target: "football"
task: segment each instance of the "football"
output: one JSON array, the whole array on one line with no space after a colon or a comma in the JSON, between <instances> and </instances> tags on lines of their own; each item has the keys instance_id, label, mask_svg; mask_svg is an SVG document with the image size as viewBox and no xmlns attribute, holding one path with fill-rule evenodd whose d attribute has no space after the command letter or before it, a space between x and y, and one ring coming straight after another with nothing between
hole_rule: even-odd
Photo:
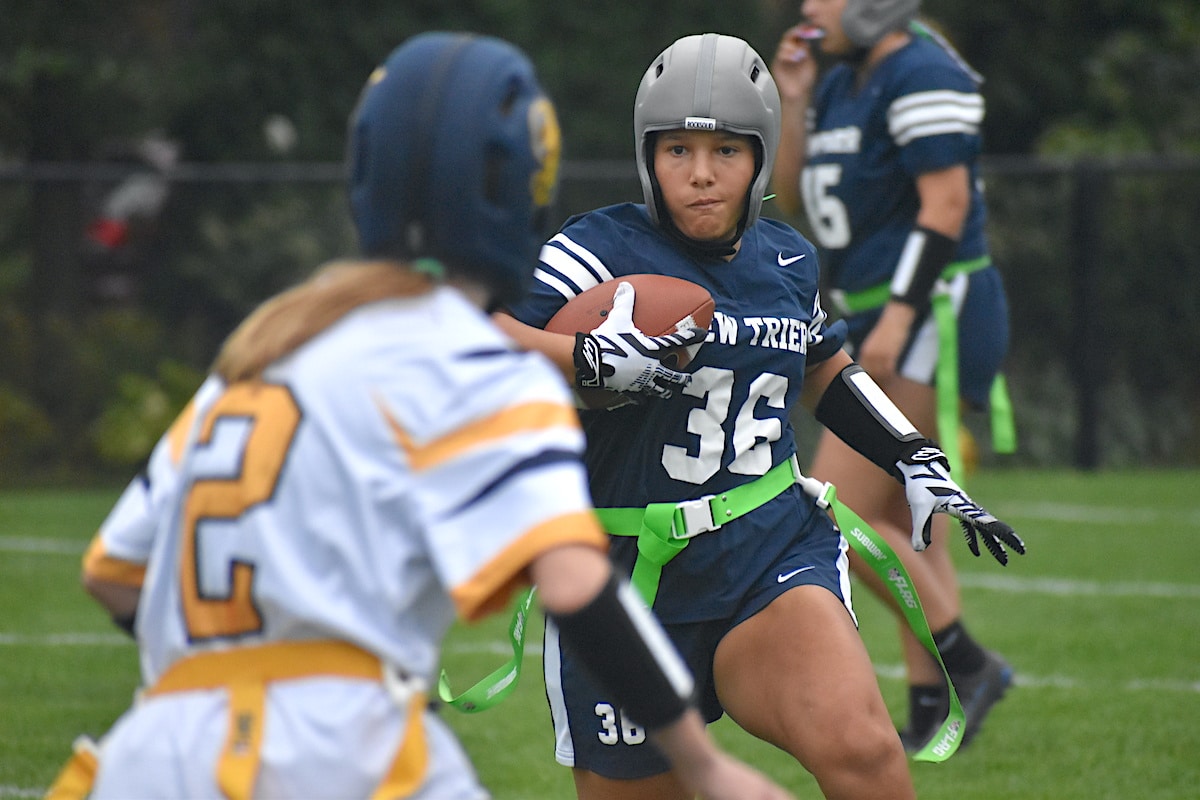
<instances>
[{"instance_id":1,"label":"football","mask_svg":"<svg viewBox=\"0 0 1200 800\"><path fill-rule=\"evenodd\" d=\"M547 331L564 334L593 331L604 322L612 308L614 294L621 282L629 282L634 290L633 323L646 335L657 336L675 332L681 328L694 326L707 329L712 321L715 307L714 300L705 288L687 280L659 274L632 274L607 281L583 292L566 303L545 325ZM581 404L590 409L619 407L629 401L621 394L605 390L587 389L577 391ZM661 360L672 369L682 369L688 364L693 353L681 346L672 350Z\"/></svg>"}]
</instances>

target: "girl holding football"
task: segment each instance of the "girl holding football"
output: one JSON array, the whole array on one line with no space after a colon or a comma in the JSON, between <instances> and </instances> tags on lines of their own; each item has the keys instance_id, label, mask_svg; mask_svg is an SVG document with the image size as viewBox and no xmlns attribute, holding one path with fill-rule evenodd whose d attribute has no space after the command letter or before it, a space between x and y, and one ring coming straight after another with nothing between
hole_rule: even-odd
<instances>
[{"instance_id":1,"label":"girl holding football","mask_svg":"<svg viewBox=\"0 0 1200 800\"><path fill-rule=\"evenodd\" d=\"M958 516L996 553L1024 547L1012 529L976 506L948 476L941 452L919 433L842 349L843 329L828 325L818 294L817 250L788 225L759 216L779 140L780 99L767 65L746 42L731 36L708 34L680 38L652 61L639 86L634 109L635 154L645 202L618 204L573 217L542 249L532 292L496 317L517 341L545 352L579 388L603 388L626 393L633 402L612 410L582 410L591 487L601 523L612 538L611 557L660 619L696 677L698 702L709 722L727 713L744 729L795 756L815 777L828 798L910 798L915 795L905 755L887 713L851 607L846 542L827 514L801 489L789 408L799 402L907 488L914 505L915 546L924 547L928 519L937 511ZM594 683L579 660L559 647L561 632L552 619L547 625L544 665L559 762L572 767L581 800L683 800L689 796L646 737L636 714ZM622 288L605 325L570 336L541 330L564 304L595 285L639 273L660 273L700 284L714 297L716 313L707 338L682 373L662 367L629 316L637 298Z\"/></svg>"}]
</instances>

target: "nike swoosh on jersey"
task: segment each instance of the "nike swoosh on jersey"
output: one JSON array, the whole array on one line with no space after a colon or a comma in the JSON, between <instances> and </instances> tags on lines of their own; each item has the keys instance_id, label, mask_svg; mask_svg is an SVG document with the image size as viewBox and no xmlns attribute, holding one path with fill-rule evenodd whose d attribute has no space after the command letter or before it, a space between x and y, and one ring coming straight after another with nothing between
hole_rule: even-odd
<instances>
[{"instance_id":1,"label":"nike swoosh on jersey","mask_svg":"<svg viewBox=\"0 0 1200 800\"><path fill-rule=\"evenodd\" d=\"M794 570L790 572L777 575L777 582L782 583L786 582L797 575L815 568L814 566L810 565Z\"/></svg>"},{"instance_id":2,"label":"nike swoosh on jersey","mask_svg":"<svg viewBox=\"0 0 1200 800\"><path fill-rule=\"evenodd\" d=\"M783 253L780 251L777 257L777 262L780 267L785 267L802 259L805 258L806 254L802 254L785 259Z\"/></svg>"}]
</instances>

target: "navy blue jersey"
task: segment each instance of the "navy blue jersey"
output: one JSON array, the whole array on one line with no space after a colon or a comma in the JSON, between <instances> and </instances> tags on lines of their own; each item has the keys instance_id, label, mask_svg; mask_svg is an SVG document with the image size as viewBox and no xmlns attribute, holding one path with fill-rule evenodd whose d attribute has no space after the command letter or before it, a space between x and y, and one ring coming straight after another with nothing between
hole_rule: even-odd
<instances>
[{"instance_id":1,"label":"navy blue jersey","mask_svg":"<svg viewBox=\"0 0 1200 800\"><path fill-rule=\"evenodd\" d=\"M738 253L729 261L691 257L651 221L643 205L626 203L575 216L543 248L531 295L509 311L522 322L541 328L567 300L603 281L624 275L654 272L702 284L714 296L716 313L707 339L687 369L694 379L681 393L667 400L650 399L612 411L582 411L581 416L587 439L586 458L594 501L598 507L642 507L652 502L673 502L714 494L754 480L795 453L795 441L787 412L799 396L806 369L838 352L844 341L842 325L829 328L819 299L817 254L811 243L792 228L775 220L761 219L744 233ZM717 534L699 536L664 569L656 610L667 620L676 597L680 614L697 620L729 612L694 604L695 591L711 596L720 575L753 570L729 560L729 553L745 552L747 560L769 557L763 552L737 546L742 538L771 539L770 528L756 511L726 526ZM807 510L771 520L771 525L802 527L812 503L796 503ZM632 565L633 538L614 540L614 557ZM733 581L724 585L732 602L742 589ZM780 544L792 538L781 531Z\"/></svg>"},{"instance_id":2,"label":"navy blue jersey","mask_svg":"<svg viewBox=\"0 0 1200 800\"><path fill-rule=\"evenodd\" d=\"M971 202L955 261L972 259L986 254L985 209L976 170L984 105L975 80L949 53L930 40L915 35L910 43L885 57L869 74L865 86L856 86L857 72L845 63L831 68L818 87L809 113L806 164L800 180L808 218L822 250L823 266L832 285L846 291L863 290L889 281L909 234L915 225L919 204L915 177L964 163L970 170Z\"/></svg>"}]
</instances>

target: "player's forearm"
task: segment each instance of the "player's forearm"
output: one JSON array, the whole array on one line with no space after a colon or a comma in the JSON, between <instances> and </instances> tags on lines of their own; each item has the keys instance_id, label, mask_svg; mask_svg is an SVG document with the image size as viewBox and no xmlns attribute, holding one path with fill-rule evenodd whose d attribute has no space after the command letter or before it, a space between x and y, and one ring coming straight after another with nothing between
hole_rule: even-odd
<instances>
[{"instance_id":1,"label":"player's forearm","mask_svg":"<svg viewBox=\"0 0 1200 800\"><path fill-rule=\"evenodd\" d=\"M496 312L492 317L495 324L522 347L540 352L551 360L560 370L569 384L574 385L576 370L573 356L575 345L575 336L553 333L524 324L505 312Z\"/></svg>"},{"instance_id":2,"label":"player's forearm","mask_svg":"<svg viewBox=\"0 0 1200 800\"><path fill-rule=\"evenodd\" d=\"M698 711L690 708L677 720L651 733L651 738L680 774L686 776L697 776L712 768L718 757L718 751L709 734Z\"/></svg>"},{"instance_id":3,"label":"player's forearm","mask_svg":"<svg viewBox=\"0 0 1200 800\"><path fill-rule=\"evenodd\" d=\"M920 175L916 180L920 203L916 224L956 240L960 237L970 206L969 172L965 165L959 164L940 171Z\"/></svg>"},{"instance_id":4,"label":"player's forearm","mask_svg":"<svg viewBox=\"0 0 1200 800\"><path fill-rule=\"evenodd\" d=\"M85 590L107 611L116 624L132 634L133 623L140 598L140 588L99 578L85 574L82 579Z\"/></svg>"},{"instance_id":5,"label":"player's forearm","mask_svg":"<svg viewBox=\"0 0 1200 800\"><path fill-rule=\"evenodd\" d=\"M798 213L802 207L802 200L799 187L800 175L806 163L807 134L805 120L808 103L806 99L802 101L787 101L783 103L781 115L781 137L772 174L772 189L776 195L774 202L785 212L791 214Z\"/></svg>"},{"instance_id":6,"label":"player's forearm","mask_svg":"<svg viewBox=\"0 0 1200 800\"><path fill-rule=\"evenodd\" d=\"M592 600L599 592L611 573L611 567L606 554L594 548L578 544L571 544L548 550L537 558L530 566L530 579L537 585L540 602L547 612L562 614L575 612Z\"/></svg>"}]
</instances>

